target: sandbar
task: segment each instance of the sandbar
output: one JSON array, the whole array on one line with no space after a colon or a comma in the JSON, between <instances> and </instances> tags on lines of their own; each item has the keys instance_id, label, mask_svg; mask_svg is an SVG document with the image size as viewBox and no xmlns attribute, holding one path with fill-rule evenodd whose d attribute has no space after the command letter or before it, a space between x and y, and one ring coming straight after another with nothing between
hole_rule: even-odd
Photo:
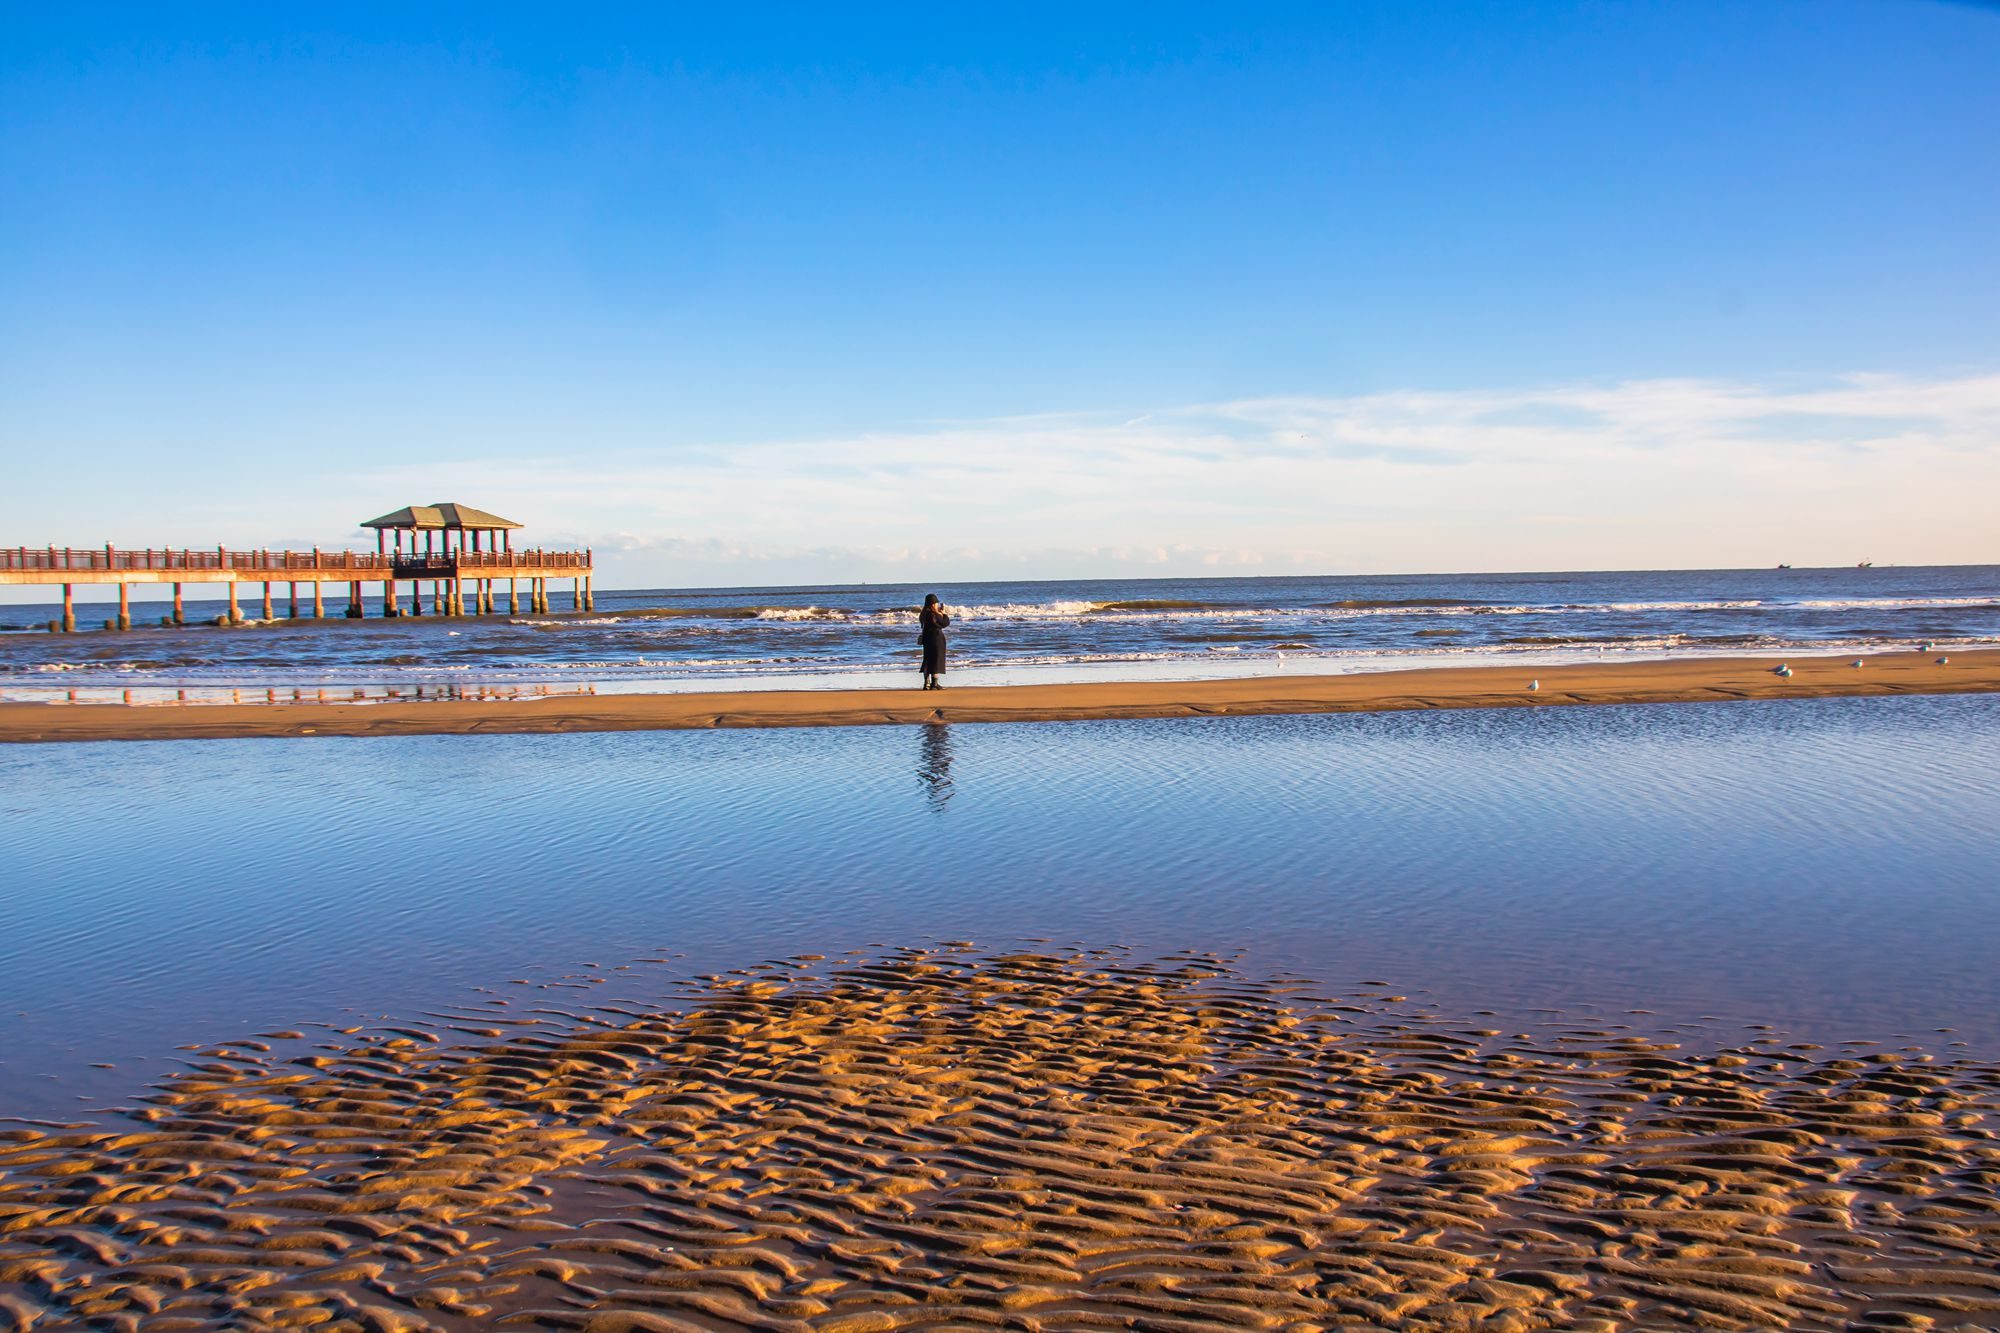
<instances>
[{"instance_id":1,"label":"sandbar","mask_svg":"<svg viewBox=\"0 0 2000 1333\"><path fill-rule=\"evenodd\" d=\"M2000 692L2000 648L1938 654L1903 651L1858 660L1852 657L1690 658L1551 666L1485 665L1330 675L1285 675L1200 681L1157 681L1006 685L924 691L917 689L778 690L717 693L569 695L524 699L156 705L0 702L0 742L25 742L625 731L632 730L1059 721L1773 699L1811 697ZM1790 664L1789 678L1774 674L1780 663Z\"/></svg>"}]
</instances>

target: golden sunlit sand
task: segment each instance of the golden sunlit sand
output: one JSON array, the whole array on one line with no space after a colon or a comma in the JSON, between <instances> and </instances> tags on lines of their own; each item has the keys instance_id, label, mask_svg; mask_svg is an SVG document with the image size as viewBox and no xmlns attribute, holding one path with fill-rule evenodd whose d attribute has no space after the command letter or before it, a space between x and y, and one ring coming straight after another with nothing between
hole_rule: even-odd
<instances>
[{"instance_id":1,"label":"golden sunlit sand","mask_svg":"<svg viewBox=\"0 0 2000 1333\"><path fill-rule=\"evenodd\" d=\"M1147 964L1115 951L988 955L950 945L830 963L807 957L704 981L671 1002L568 1011L533 991L473 1015L343 1033L308 1051L291 1031L203 1051L122 1128L21 1127L0 1135L0 1327L691 1330L1096 1329L1973 1328L2000 1320L2000 1066L1958 1053L1794 1045L1777 1036L1686 1047L1601 1020L1444 1014L1363 984L1323 989L1241 975L1195 954Z\"/></svg>"},{"instance_id":2,"label":"golden sunlit sand","mask_svg":"<svg viewBox=\"0 0 2000 1333\"><path fill-rule=\"evenodd\" d=\"M1562 666L1475 666L1316 676L1279 676L1199 681L1146 681L953 688L940 693L909 689L751 691L732 693L569 695L527 700L152 705L0 703L0 741L115 740L320 735L462 734L1152 718L1466 708L1989 692L2000 690L2000 649L1940 654L1905 652L1867 657L1858 668L1851 657L1649 660Z\"/></svg>"}]
</instances>

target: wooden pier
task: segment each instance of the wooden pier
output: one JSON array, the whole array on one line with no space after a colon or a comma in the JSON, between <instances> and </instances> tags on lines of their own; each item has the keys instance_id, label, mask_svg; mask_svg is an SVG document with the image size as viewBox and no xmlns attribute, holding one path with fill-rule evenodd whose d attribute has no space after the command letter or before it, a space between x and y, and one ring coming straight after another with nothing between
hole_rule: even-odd
<instances>
[{"instance_id":1,"label":"wooden pier","mask_svg":"<svg viewBox=\"0 0 2000 1333\"><path fill-rule=\"evenodd\" d=\"M552 582L569 580L572 610L594 610L592 551L513 550L507 532L518 525L461 505L417 506L363 525L378 529L378 551L297 551L205 549L0 548L0 585L61 585L63 608L60 619L48 622L52 631L72 632L77 628L73 588L79 584L111 584L119 587L118 614L104 623L107 629L131 629L130 587L135 584L172 584L173 610L163 623L184 624L184 586L221 584L227 588L228 612L218 620L235 625L244 621L238 594L242 585L261 586L261 619L277 619L273 590L286 587L289 618L301 618L300 586L308 588L311 618L326 617L326 585L346 585L345 617L360 618L367 614L367 585L379 584L379 614L389 616L493 614L501 595L495 587L504 581L507 613L521 614L524 584L530 613L549 613ZM407 605L398 585L410 584ZM425 609L425 584L429 585L430 610ZM397 537L394 550L387 544L390 531Z\"/></svg>"}]
</instances>

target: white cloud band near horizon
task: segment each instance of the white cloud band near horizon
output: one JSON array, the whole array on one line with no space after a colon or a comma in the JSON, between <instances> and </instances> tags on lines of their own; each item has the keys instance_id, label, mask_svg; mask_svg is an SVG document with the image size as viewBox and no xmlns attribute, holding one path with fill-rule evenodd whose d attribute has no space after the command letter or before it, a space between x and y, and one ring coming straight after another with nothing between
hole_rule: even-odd
<instances>
[{"instance_id":1,"label":"white cloud band near horizon","mask_svg":"<svg viewBox=\"0 0 2000 1333\"><path fill-rule=\"evenodd\" d=\"M457 499L522 520L527 540L596 547L601 588L1204 575L1458 572L2000 562L2000 373L1933 377L1861 374L1780 384L1666 378L1519 389L1275 397L1163 407L1137 414L1060 413L941 423L900 431L725 445L596 441L573 455L456 452L389 468L332 471L287 493L287 534L260 530L256 508L214 499L198 533L178 530L191 517L165 510L174 530L104 534L142 543L337 544L358 517L407 503Z\"/></svg>"},{"instance_id":2,"label":"white cloud band near horizon","mask_svg":"<svg viewBox=\"0 0 2000 1333\"><path fill-rule=\"evenodd\" d=\"M606 586L1271 573L1472 571L2000 561L2000 374L1940 378L1858 375L1781 386L1678 378L1530 389L1271 398L1168 407L1137 415L1062 413L937 424L908 431L647 453L640 449L491 469L476 459L398 470L380 479L397 494L444 495L472 472L501 479L481 494L538 530L597 546Z\"/></svg>"}]
</instances>

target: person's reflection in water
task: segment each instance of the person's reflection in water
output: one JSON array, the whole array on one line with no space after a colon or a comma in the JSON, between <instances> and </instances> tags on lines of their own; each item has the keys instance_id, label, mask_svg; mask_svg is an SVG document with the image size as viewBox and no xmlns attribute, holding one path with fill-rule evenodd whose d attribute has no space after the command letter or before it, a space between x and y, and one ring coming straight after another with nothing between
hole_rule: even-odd
<instances>
[{"instance_id":1,"label":"person's reflection in water","mask_svg":"<svg viewBox=\"0 0 2000 1333\"><path fill-rule=\"evenodd\" d=\"M942 812L954 793L954 784L951 774L951 745L948 725L943 723L928 723L918 727L921 737L918 776L924 787L926 800L933 811Z\"/></svg>"}]
</instances>

